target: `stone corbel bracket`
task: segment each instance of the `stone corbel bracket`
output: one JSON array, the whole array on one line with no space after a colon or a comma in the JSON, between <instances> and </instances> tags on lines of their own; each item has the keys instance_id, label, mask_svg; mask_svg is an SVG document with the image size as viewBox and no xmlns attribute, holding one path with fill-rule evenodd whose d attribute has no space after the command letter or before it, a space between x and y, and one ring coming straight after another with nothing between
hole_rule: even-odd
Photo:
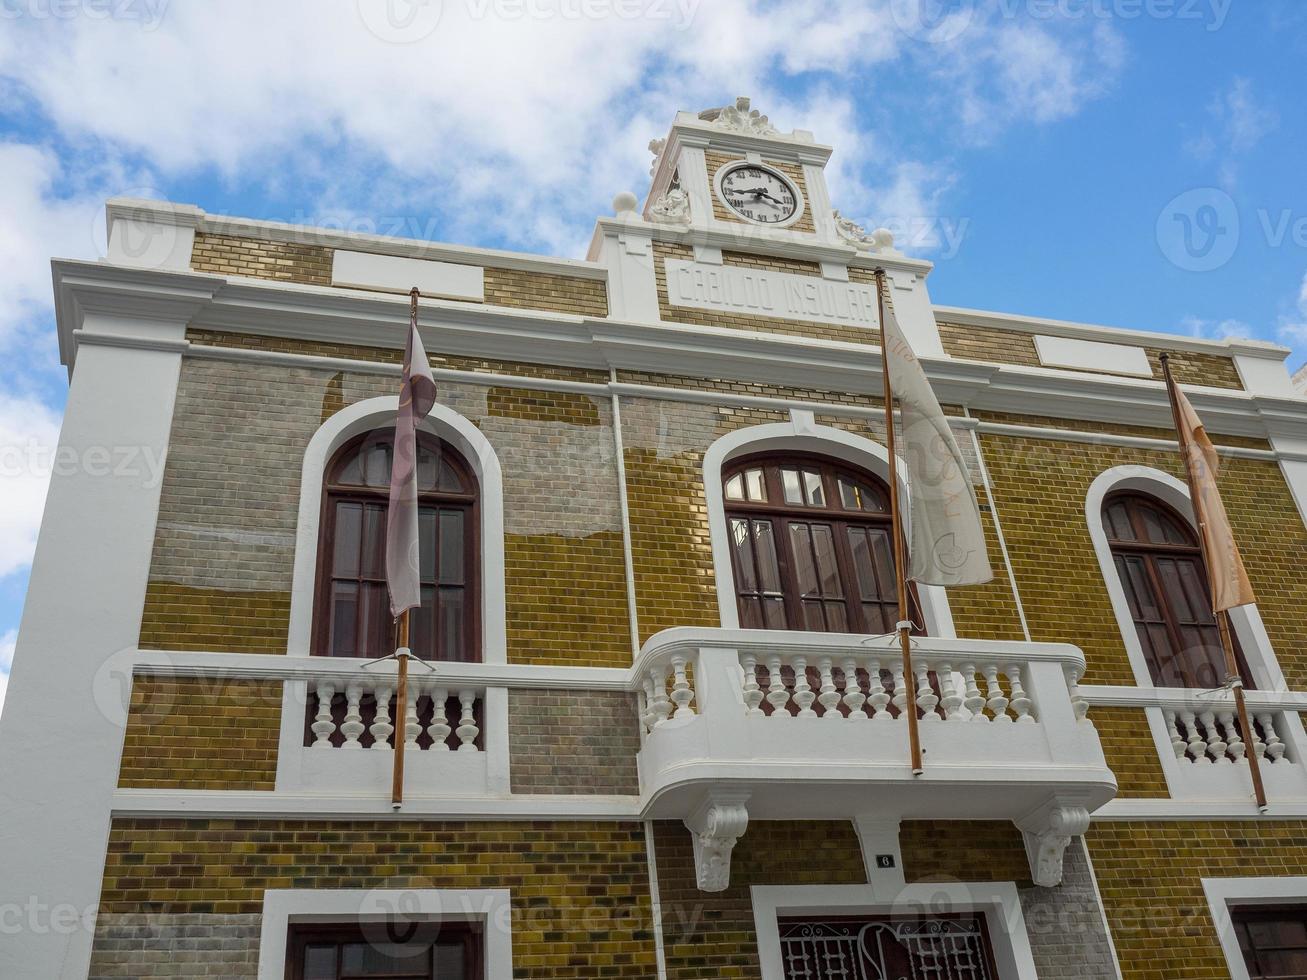
<instances>
[{"instance_id":1,"label":"stone corbel bracket","mask_svg":"<svg viewBox=\"0 0 1307 980\"><path fill-rule=\"evenodd\" d=\"M740 837L745 833L748 824L747 795L729 795L715 794L703 802L684 822L692 836L697 885L700 890L707 892L721 892L729 886L731 854Z\"/></svg>"},{"instance_id":2,"label":"stone corbel bracket","mask_svg":"<svg viewBox=\"0 0 1307 980\"><path fill-rule=\"evenodd\" d=\"M1034 884L1049 888L1058 885L1062 880L1064 854L1073 837L1083 835L1090 826L1090 813L1084 806L1054 803L1040 809L1030 816L1016 823L1022 832Z\"/></svg>"}]
</instances>

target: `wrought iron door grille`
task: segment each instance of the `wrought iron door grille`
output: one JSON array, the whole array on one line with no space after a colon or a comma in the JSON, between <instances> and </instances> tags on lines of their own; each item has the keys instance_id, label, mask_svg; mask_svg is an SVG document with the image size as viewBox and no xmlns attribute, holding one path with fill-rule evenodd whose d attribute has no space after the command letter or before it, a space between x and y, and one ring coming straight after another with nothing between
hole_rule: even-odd
<instances>
[{"instance_id":1,"label":"wrought iron door grille","mask_svg":"<svg viewBox=\"0 0 1307 980\"><path fill-rule=\"evenodd\" d=\"M786 980L997 980L982 916L935 918L877 918L805 920L781 920L780 940Z\"/></svg>"}]
</instances>

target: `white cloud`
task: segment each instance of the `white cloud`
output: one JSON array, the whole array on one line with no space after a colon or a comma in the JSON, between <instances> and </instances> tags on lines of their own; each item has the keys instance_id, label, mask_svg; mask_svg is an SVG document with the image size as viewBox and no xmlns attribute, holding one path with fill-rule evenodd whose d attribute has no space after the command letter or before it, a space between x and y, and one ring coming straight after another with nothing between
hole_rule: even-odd
<instances>
[{"instance_id":1,"label":"white cloud","mask_svg":"<svg viewBox=\"0 0 1307 980\"><path fill-rule=\"evenodd\" d=\"M0 710L3 709L16 643L17 631L12 629L0 636Z\"/></svg>"},{"instance_id":2,"label":"white cloud","mask_svg":"<svg viewBox=\"0 0 1307 980\"><path fill-rule=\"evenodd\" d=\"M1307 348L1307 274L1305 274L1298 291L1289 311L1280 316L1277 331L1280 340L1294 348L1300 358Z\"/></svg>"},{"instance_id":3,"label":"white cloud","mask_svg":"<svg viewBox=\"0 0 1307 980\"><path fill-rule=\"evenodd\" d=\"M1255 94L1250 79L1236 76L1227 88L1216 95L1207 108L1208 123L1199 134L1186 142L1185 149L1196 159L1203 162L1215 160L1221 186L1232 188L1237 184L1239 174L1238 159L1255 148L1279 123L1278 113L1272 108L1262 105Z\"/></svg>"},{"instance_id":4,"label":"white cloud","mask_svg":"<svg viewBox=\"0 0 1307 980\"><path fill-rule=\"evenodd\" d=\"M1229 338L1247 338L1253 336L1253 328L1245 322L1232 318L1217 320L1204 319L1193 315L1187 315L1181 319L1181 331L1195 338L1217 340Z\"/></svg>"},{"instance_id":5,"label":"white cloud","mask_svg":"<svg viewBox=\"0 0 1307 980\"><path fill-rule=\"evenodd\" d=\"M0 544L0 578L25 569L31 564L59 433L59 416L47 406L35 400L0 395Z\"/></svg>"}]
</instances>

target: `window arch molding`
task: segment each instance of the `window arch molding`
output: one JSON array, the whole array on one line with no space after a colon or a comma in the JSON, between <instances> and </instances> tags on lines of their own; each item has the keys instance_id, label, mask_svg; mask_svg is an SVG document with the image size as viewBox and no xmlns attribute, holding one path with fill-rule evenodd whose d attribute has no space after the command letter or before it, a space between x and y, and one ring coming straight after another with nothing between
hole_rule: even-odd
<instances>
[{"instance_id":1,"label":"window arch molding","mask_svg":"<svg viewBox=\"0 0 1307 980\"><path fill-rule=\"evenodd\" d=\"M1154 687L1145 653L1139 641L1124 589L1119 579L1111 546L1103 524L1103 506L1109 496L1124 492L1135 492L1152 497L1167 505L1181 517L1196 536L1197 527L1187 484L1164 471L1140 465L1123 465L1104 471L1092 483L1086 497L1086 522L1137 686ZM1230 609L1230 623L1238 638L1255 685L1262 690L1284 690L1284 679L1273 653L1269 637L1255 605Z\"/></svg>"},{"instance_id":2,"label":"window arch molding","mask_svg":"<svg viewBox=\"0 0 1307 980\"><path fill-rule=\"evenodd\" d=\"M788 454L805 453L826 457L868 472L889 484L889 454L885 446L846 430L816 424L811 413L794 411L789 421L752 426L729 433L715 440L705 453L703 471L714 572L721 626L728 629L740 629L723 487L723 474L732 462L743 457L766 453ZM928 634L937 637L956 637L945 588L919 584L918 592ZM900 477L899 488L905 500L909 489Z\"/></svg>"},{"instance_id":3,"label":"window arch molding","mask_svg":"<svg viewBox=\"0 0 1307 980\"><path fill-rule=\"evenodd\" d=\"M324 477L327 468L338 450L353 438L375 429L393 427L398 407L398 396L371 398L352 404L328 418L314 434L306 448L302 466L287 651L294 656L310 656ZM492 445L470 420L438 402L418 428L444 440L461 453L477 480L479 496L481 564L480 615L482 663L506 663L506 622L504 580L503 484L500 463Z\"/></svg>"}]
</instances>

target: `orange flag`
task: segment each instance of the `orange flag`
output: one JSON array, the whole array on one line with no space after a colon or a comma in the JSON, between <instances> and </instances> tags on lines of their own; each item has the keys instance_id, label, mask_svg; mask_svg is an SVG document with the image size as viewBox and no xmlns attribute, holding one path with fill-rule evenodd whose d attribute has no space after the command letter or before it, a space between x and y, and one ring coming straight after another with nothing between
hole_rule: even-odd
<instances>
[{"instance_id":1,"label":"orange flag","mask_svg":"<svg viewBox=\"0 0 1307 980\"><path fill-rule=\"evenodd\" d=\"M1238 606L1256 603L1255 597L1234 538L1216 481L1219 464L1217 452L1207 435L1202 422L1178 384L1173 386L1187 452L1187 462L1198 499L1195 503L1200 519L1200 529L1208 559L1214 609L1218 612Z\"/></svg>"}]
</instances>

